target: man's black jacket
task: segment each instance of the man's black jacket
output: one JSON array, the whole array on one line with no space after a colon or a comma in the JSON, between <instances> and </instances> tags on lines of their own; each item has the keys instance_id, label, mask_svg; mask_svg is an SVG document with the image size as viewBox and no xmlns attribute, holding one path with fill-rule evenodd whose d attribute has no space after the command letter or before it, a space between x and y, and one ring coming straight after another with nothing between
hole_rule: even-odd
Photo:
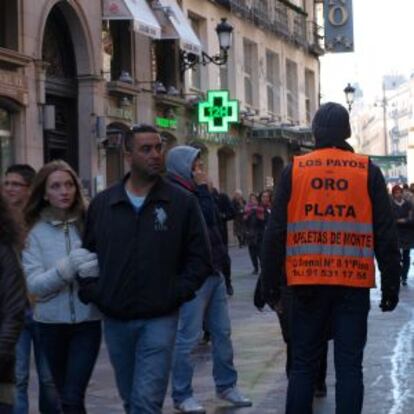
<instances>
[{"instance_id":1,"label":"man's black jacket","mask_svg":"<svg viewBox=\"0 0 414 414\"><path fill-rule=\"evenodd\" d=\"M400 255L395 224L391 208L390 200L387 192L383 176L379 168L369 161L368 178L368 189L373 211L374 250L381 276L381 286L383 294L393 296L399 293L400 262ZM272 212L264 237L262 252L262 272L261 276L262 290L266 296L269 292L278 291L279 287L286 284L284 268L286 252L287 215L292 186L292 164L289 164L282 172L273 202ZM344 142L342 150L353 150Z\"/></svg>"},{"instance_id":2,"label":"man's black jacket","mask_svg":"<svg viewBox=\"0 0 414 414\"><path fill-rule=\"evenodd\" d=\"M212 272L207 232L201 212L195 197L160 178L148 194L140 211L136 213L125 191L126 177L123 181L97 195L88 209L84 241L84 247L97 253L100 272L98 281L86 283L80 293L81 298L92 301L107 316L125 320L156 317L173 312L184 302L194 297L195 292L203 283L206 277Z\"/></svg>"}]
</instances>

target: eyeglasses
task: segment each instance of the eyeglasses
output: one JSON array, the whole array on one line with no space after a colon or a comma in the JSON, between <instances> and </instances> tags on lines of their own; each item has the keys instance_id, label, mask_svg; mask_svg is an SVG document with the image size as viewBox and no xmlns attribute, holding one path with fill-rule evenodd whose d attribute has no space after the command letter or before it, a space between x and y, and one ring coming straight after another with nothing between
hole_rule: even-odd
<instances>
[{"instance_id":1,"label":"eyeglasses","mask_svg":"<svg viewBox=\"0 0 414 414\"><path fill-rule=\"evenodd\" d=\"M3 186L6 187L22 188L29 187L29 185L25 183L14 181L4 181Z\"/></svg>"}]
</instances>

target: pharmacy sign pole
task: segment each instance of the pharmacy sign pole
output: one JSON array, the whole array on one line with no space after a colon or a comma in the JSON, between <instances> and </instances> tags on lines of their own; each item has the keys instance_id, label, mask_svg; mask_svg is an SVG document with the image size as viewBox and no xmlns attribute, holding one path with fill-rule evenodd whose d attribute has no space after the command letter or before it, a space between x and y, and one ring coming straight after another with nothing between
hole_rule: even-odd
<instances>
[{"instance_id":1,"label":"pharmacy sign pole","mask_svg":"<svg viewBox=\"0 0 414 414\"><path fill-rule=\"evenodd\" d=\"M229 90L209 90L207 96L207 101L201 102L198 105L198 123L207 123L207 128L209 133L227 133L230 128L230 123L237 123L239 120L239 104L238 100L229 100Z\"/></svg>"}]
</instances>

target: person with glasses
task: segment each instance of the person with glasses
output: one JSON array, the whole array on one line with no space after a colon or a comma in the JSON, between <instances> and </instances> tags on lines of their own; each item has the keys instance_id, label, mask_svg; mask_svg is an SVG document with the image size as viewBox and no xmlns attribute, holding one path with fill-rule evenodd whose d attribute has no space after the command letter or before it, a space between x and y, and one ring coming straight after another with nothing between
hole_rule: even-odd
<instances>
[{"instance_id":1,"label":"person with glasses","mask_svg":"<svg viewBox=\"0 0 414 414\"><path fill-rule=\"evenodd\" d=\"M92 202L88 211L83 247L98 254L99 277L85 282L79 296L86 302L93 301L104 314L104 329L106 342L111 362L114 369L118 389L127 414L161 414L167 388L178 321L178 310L183 303L191 300L211 270L209 247L205 225L196 198L191 194L164 180L161 176L163 168L163 148L160 135L155 127L148 125L137 125L126 133L124 142L126 159L131 171L117 184L98 194Z\"/></svg>"},{"instance_id":2,"label":"person with glasses","mask_svg":"<svg viewBox=\"0 0 414 414\"><path fill-rule=\"evenodd\" d=\"M30 301L28 300L26 309L25 322L23 330L20 335L16 349L16 365L15 369L16 377L16 389L14 409L13 414L29 414L28 386L30 373L31 348L33 343L33 347L39 386L39 412L52 414L60 412L59 404L56 391L46 358L40 344L39 336L34 321ZM34 168L27 164L13 164L7 168L3 183L3 195L5 199L12 208L13 214L22 225L23 221L23 209L29 197L32 183L36 174Z\"/></svg>"}]
</instances>

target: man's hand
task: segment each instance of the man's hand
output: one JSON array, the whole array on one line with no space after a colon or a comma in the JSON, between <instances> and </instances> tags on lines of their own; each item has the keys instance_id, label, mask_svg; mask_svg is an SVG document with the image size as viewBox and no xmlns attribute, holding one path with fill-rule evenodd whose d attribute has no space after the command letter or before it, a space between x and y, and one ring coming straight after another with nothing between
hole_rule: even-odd
<instances>
[{"instance_id":1,"label":"man's hand","mask_svg":"<svg viewBox=\"0 0 414 414\"><path fill-rule=\"evenodd\" d=\"M280 309L281 303L280 305L280 300L281 294L280 289L274 289L270 290L264 289L263 292L263 299L266 304L273 310L278 312Z\"/></svg>"},{"instance_id":2,"label":"man's hand","mask_svg":"<svg viewBox=\"0 0 414 414\"><path fill-rule=\"evenodd\" d=\"M386 312L393 311L396 307L398 303L399 299L397 294L387 294L383 293L381 301L379 306L383 312Z\"/></svg>"}]
</instances>

